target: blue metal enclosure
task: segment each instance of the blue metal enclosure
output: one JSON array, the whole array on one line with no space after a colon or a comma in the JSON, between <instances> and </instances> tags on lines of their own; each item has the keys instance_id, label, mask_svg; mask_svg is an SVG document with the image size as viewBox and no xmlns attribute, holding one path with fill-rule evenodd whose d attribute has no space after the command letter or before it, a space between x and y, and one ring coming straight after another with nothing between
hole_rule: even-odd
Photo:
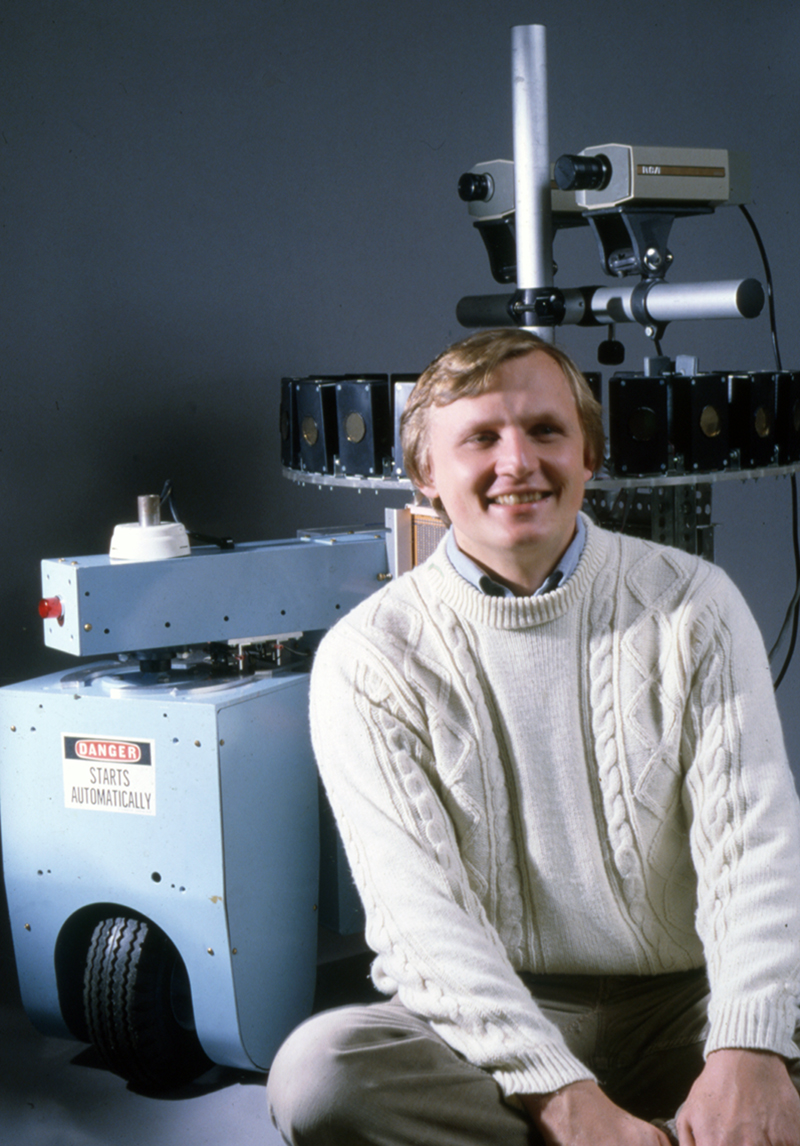
<instances>
[{"instance_id":1,"label":"blue metal enclosure","mask_svg":"<svg viewBox=\"0 0 800 1146\"><path fill-rule=\"evenodd\" d=\"M175 943L189 974L197 1035L212 1061L246 1069L266 1068L284 1035L310 1012L315 982L319 839L316 771L307 734L307 674L291 674L247 681L176 688L126 686L131 668L112 664L105 670L57 674L0 691L0 802L7 893L24 1007L42 1032L69 1036L67 1021L81 984L69 980L70 942L83 946L91 923L109 914L136 913L154 922Z\"/></svg>"}]
</instances>

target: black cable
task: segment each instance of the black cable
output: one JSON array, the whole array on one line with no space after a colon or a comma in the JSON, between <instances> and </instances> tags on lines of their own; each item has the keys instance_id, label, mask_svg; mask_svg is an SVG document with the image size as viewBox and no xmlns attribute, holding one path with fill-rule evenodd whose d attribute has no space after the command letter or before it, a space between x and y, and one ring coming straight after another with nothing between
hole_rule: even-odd
<instances>
[{"instance_id":1,"label":"black cable","mask_svg":"<svg viewBox=\"0 0 800 1146\"><path fill-rule=\"evenodd\" d=\"M176 523L180 523L180 519L177 513L173 500L173 486L172 479L167 479L164 484L160 497L160 503L162 507L166 504L170 512L173 519Z\"/></svg>"},{"instance_id":2,"label":"black cable","mask_svg":"<svg viewBox=\"0 0 800 1146\"><path fill-rule=\"evenodd\" d=\"M791 474L792 503L792 531L796 578L795 592L789 605L781 630L769 654L770 661L776 655L791 622L792 629L789 650L774 684L774 689L777 690L786 673L795 651L800 621L800 542L798 524L798 494L796 473ZM740 208L755 238L763 264L767 289L769 321L776 367L778 371L782 371L782 361L778 341L772 276L767 253L756 224L745 205L740 204Z\"/></svg>"},{"instance_id":3,"label":"black cable","mask_svg":"<svg viewBox=\"0 0 800 1146\"><path fill-rule=\"evenodd\" d=\"M196 543L216 545L219 549L229 549L236 548L233 539L229 537L215 537L187 529L187 534L190 540ZM173 498L173 484L172 479L167 479L163 487L160 497L161 505L167 505L175 523L181 523Z\"/></svg>"},{"instance_id":4,"label":"black cable","mask_svg":"<svg viewBox=\"0 0 800 1146\"><path fill-rule=\"evenodd\" d=\"M792 496L793 526L793 545L797 577L795 593L787 609L786 616L778 636L769 654L770 661L777 652L791 620L792 631L789 650L774 685L776 691L787 671L795 650L798 632L798 624L800 616L800 542L798 524L798 495L796 474L791 474Z\"/></svg>"},{"instance_id":5,"label":"black cable","mask_svg":"<svg viewBox=\"0 0 800 1146\"><path fill-rule=\"evenodd\" d=\"M772 276L766 250L755 222L744 204L740 204L740 209L748 223L756 240L764 269L767 288L767 294L770 328L777 371L782 370L781 358L778 343L774 299L774 294Z\"/></svg>"},{"instance_id":6,"label":"black cable","mask_svg":"<svg viewBox=\"0 0 800 1146\"><path fill-rule=\"evenodd\" d=\"M620 533L624 533L626 527L631 506L635 490L628 488L625 492L623 513L620 525L618 531Z\"/></svg>"}]
</instances>

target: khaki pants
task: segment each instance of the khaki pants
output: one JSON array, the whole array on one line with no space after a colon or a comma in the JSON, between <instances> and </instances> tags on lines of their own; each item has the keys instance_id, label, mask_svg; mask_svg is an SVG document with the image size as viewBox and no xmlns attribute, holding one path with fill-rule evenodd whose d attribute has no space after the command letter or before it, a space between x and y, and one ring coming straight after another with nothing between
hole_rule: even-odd
<instances>
[{"instance_id":1,"label":"khaki pants","mask_svg":"<svg viewBox=\"0 0 800 1146\"><path fill-rule=\"evenodd\" d=\"M492 1076L462 1059L427 1024L395 1001L342 1008L316 1015L294 1031L278 1053L268 1079L268 1099L274 1123L290 1146L536 1146L541 1140L522 1111L504 1100ZM594 1073L611 1100L644 1120L672 1118L702 1069L708 987L704 970L648 977L522 976L542 1010L560 1029L570 1050Z\"/></svg>"}]
</instances>

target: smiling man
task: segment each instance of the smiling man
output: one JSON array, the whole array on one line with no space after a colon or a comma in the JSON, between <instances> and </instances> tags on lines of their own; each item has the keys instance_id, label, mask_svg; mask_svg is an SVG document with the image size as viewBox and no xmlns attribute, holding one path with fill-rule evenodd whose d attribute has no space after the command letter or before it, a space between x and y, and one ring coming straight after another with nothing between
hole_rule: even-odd
<instances>
[{"instance_id":1,"label":"smiling man","mask_svg":"<svg viewBox=\"0 0 800 1146\"><path fill-rule=\"evenodd\" d=\"M558 357L551 353L511 358L499 364L491 374L491 389L444 405L423 406L426 390L424 384L411 401L406 426L415 418L424 421L423 450L415 475L418 487L436 506L442 505L453 524L453 545L516 594L525 595L538 591L575 538L585 484L602 458L602 437L598 440L599 412L593 407L585 381L576 371L571 384ZM586 441L575 395L585 390L584 409L592 419L593 441Z\"/></svg>"},{"instance_id":2,"label":"smiling man","mask_svg":"<svg viewBox=\"0 0 800 1146\"><path fill-rule=\"evenodd\" d=\"M795 1034L800 983L800 815L782 740L763 643L744 601L721 570L685 553L603 531L580 512L585 484L603 457L600 411L579 371L562 352L521 330L476 334L442 354L420 378L403 416L406 471L452 527L431 559L363 603L330 632L320 647L312 677L311 721L315 750L365 908L375 983L390 1001L319 1014L291 1035L270 1070L269 1099L275 1123L290 1144L477 1146L666 1146L669 1133L684 1146L800 1146Z\"/></svg>"}]
</instances>

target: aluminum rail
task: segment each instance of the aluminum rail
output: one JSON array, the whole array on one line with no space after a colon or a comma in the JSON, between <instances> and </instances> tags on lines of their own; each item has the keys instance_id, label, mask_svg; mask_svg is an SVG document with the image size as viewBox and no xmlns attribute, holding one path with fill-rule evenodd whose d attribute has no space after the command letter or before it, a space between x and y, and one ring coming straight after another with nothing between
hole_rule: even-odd
<instances>
[{"instance_id":1,"label":"aluminum rail","mask_svg":"<svg viewBox=\"0 0 800 1146\"><path fill-rule=\"evenodd\" d=\"M800 462L782 466L773 465L749 469L730 468L714 471L671 472L667 474L644 474L624 476L605 474L590 479L586 484L586 489L618 489L645 488L693 485L738 480L742 482L771 477L778 478L800 473ZM378 494L399 491L414 492L413 483L407 477L379 478L348 477L324 474L312 474L308 472L283 468L283 477L302 485L316 486L320 491L327 486L330 491L348 489L358 492L369 490Z\"/></svg>"},{"instance_id":2,"label":"aluminum rail","mask_svg":"<svg viewBox=\"0 0 800 1146\"><path fill-rule=\"evenodd\" d=\"M573 288L554 292L563 300L564 311L560 324L589 326L630 322L662 324L680 320L746 318L755 318L761 313L765 298L762 286L755 278L702 283L669 283L659 280L650 283L630 285L619 283L606 287ZM465 296L458 303L456 313L459 324L469 328L515 325L511 309L514 295Z\"/></svg>"}]
</instances>

